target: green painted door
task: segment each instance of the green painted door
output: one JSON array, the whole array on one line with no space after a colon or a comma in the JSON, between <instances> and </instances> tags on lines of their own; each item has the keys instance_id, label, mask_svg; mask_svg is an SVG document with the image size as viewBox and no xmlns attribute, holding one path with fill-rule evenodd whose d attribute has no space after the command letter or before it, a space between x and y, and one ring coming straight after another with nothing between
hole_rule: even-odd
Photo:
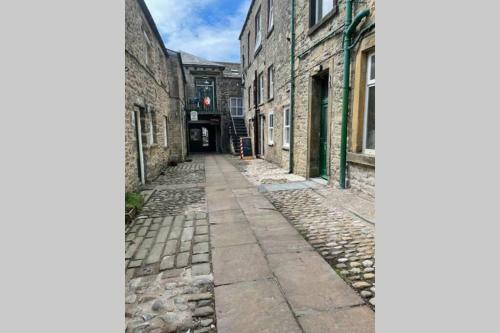
<instances>
[{"instance_id":1,"label":"green painted door","mask_svg":"<svg viewBox=\"0 0 500 333\"><path fill-rule=\"evenodd\" d=\"M327 153L328 123L328 91L327 86L328 85L324 84L321 91L320 106L320 127L319 152L320 156L319 163L319 172L321 177L326 179L328 178L327 171Z\"/></svg>"}]
</instances>

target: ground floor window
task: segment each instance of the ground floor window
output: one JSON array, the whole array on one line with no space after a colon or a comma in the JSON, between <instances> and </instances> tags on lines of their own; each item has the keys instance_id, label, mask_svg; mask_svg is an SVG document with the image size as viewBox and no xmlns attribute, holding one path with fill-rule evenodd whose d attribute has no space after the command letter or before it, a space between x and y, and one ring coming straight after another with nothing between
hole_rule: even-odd
<instances>
[{"instance_id":1,"label":"ground floor window","mask_svg":"<svg viewBox=\"0 0 500 333\"><path fill-rule=\"evenodd\" d=\"M163 119L164 121L164 146L167 147L168 147L168 120L166 116L165 115Z\"/></svg>"},{"instance_id":2,"label":"ground floor window","mask_svg":"<svg viewBox=\"0 0 500 333\"><path fill-rule=\"evenodd\" d=\"M289 148L290 142L290 111L289 107L284 108L283 116L284 120L283 124L283 147L285 148Z\"/></svg>"},{"instance_id":3,"label":"ground floor window","mask_svg":"<svg viewBox=\"0 0 500 333\"><path fill-rule=\"evenodd\" d=\"M367 57L367 72L365 92L365 99L366 97L364 114L363 131L363 151L366 153L375 153L375 53L370 53Z\"/></svg>"},{"instance_id":4,"label":"ground floor window","mask_svg":"<svg viewBox=\"0 0 500 333\"><path fill-rule=\"evenodd\" d=\"M271 110L268 117L268 143L269 145L273 145L274 141L273 135L274 133L274 114L272 110Z\"/></svg>"}]
</instances>

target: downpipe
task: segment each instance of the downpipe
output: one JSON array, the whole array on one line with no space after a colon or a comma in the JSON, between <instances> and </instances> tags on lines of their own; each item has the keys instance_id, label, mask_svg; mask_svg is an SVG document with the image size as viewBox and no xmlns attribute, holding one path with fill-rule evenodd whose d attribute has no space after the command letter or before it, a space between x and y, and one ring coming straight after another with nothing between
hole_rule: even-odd
<instances>
[{"instance_id":1,"label":"downpipe","mask_svg":"<svg viewBox=\"0 0 500 333\"><path fill-rule=\"evenodd\" d=\"M293 173L293 162L294 156L293 152L294 134L294 109L295 105L294 101L295 87L295 74L294 70L295 62L295 6L296 0L291 0L291 50L290 63L291 67L290 98L290 131L289 154L289 173Z\"/></svg>"},{"instance_id":2,"label":"downpipe","mask_svg":"<svg viewBox=\"0 0 500 333\"><path fill-rule=\"evenodd\" d=\"M350 82L350 55L351 37L357 26L361 21L364 18L370 14L370 9L365 9L358 13L352 21L352 0L346 0L345 28L343 42L343 52L344 56L343 63L343 86L342 109L341 138L340 165L340 171L339 184L342 189L346 189L346 171L347 163L346 159L347 151L347 120L349 104Z\"/></svg>"}]
</instances>

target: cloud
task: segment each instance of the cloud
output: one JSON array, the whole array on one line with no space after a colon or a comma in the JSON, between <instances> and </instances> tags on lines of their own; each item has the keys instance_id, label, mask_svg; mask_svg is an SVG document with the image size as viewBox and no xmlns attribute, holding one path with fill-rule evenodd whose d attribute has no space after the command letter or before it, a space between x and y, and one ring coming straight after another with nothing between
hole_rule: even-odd
<instances>
[{"instance_id":1,"label":"cloud","mask_svg":"<svg viewBox=\"0 0 500 333\"><path fill-rule=\"evenodd\" d=\"M238 38L251 0L242 0L235 10L228 5L228 1L234 6L233 0L146 0L147 5L168 48L176 50L182 50L213 61L232 61L239 62L240 56L240 47Z\"/></svg>"}]
</instances>

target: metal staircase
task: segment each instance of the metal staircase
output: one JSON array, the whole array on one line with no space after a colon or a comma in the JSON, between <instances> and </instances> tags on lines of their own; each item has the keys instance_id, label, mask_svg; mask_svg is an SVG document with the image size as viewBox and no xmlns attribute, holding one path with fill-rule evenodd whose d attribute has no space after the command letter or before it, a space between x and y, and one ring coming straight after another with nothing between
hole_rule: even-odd
<instances>
[{"instance_id":1,"label":"metal staircase","mask_svg":"<svg viewBox=\"0 0 500 333\"><path fill-rule=\"evenodd\" d=\"M245 118L239 117L232 117L232 120L230 130L230 136L231 140L234 150L234 151L238 156L240 153L240 137L246 137L248 136L247 129L245 123Z\"/></svg>"}]
</instances>

